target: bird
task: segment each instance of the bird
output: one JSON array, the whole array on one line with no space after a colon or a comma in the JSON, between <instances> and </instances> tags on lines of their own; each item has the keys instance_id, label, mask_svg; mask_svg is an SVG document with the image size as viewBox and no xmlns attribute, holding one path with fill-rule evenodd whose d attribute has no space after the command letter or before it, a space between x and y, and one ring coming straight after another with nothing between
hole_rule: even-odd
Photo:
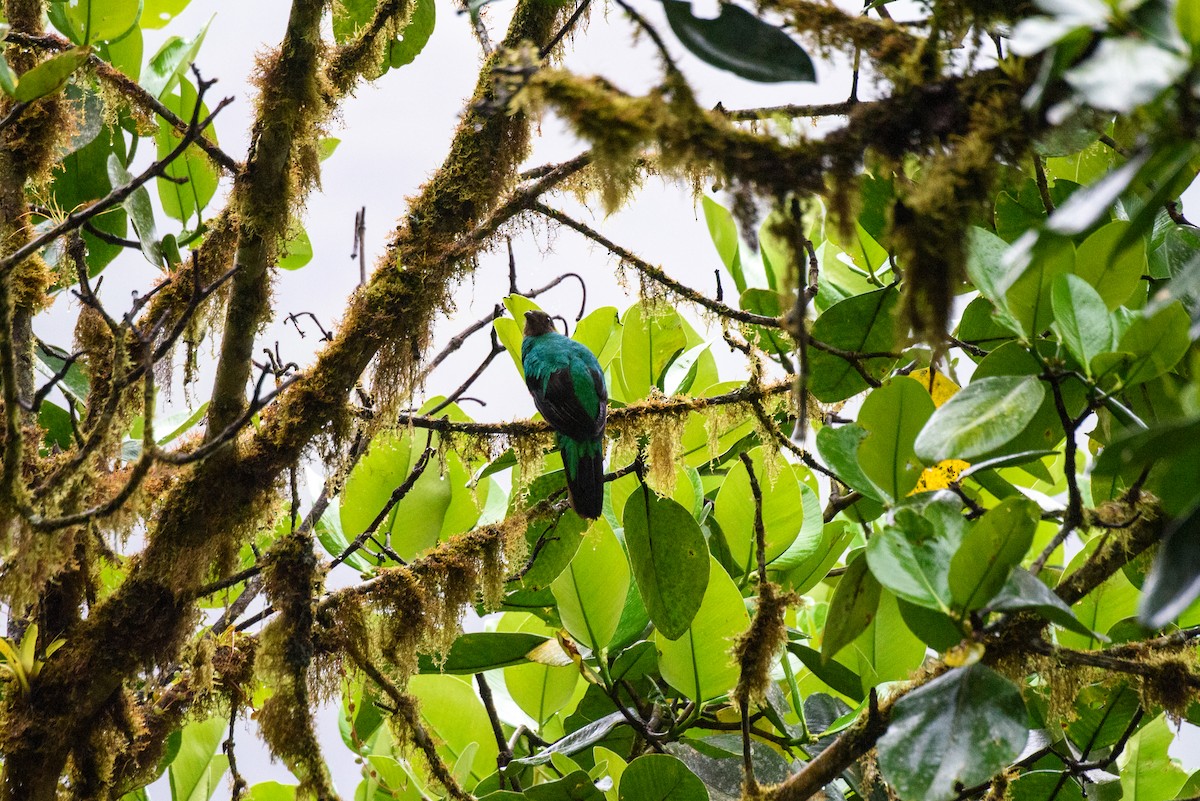
<instances>
[{"instance_id":1,"label":"bird","mask_svg":"<svg viewBox=\"0 0 1200 801\"><path fill-rule=\"evenodd\" d=\"M556 332L550 315L540 310L526 311L521 353L526 384L537 408L554 431L564 466L570 505L580 517L596 520L602 513L604 487L603 457L608 395L603 371L595 355L585 345Z\"/></svg>"}]
</instances>

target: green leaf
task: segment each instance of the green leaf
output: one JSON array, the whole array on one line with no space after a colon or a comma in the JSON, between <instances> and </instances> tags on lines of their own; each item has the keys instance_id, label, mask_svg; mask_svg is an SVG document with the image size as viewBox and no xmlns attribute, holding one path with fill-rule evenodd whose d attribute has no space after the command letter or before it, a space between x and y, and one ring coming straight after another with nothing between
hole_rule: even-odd
<instances>
[{"instance_id":1,"label":"green leaf","mask_svg":"<svg viewBox=\"0 0 1200 801\"><path fill-rule=\"evenodd\" d=\"M676 640L687 631L703 602L710 578L710 558L704 537L691 513L672 499L662 498L642 484L626 502L624 509L624 533L635 580L649 617L661 634L669 640ZM619 598L625 599L623 589Z\"/></svg>"},{"instance_id":2,"label":"green leaf","mask_svg":"<svg viewBox=\"0 0 1200 801\"><path fill-rule=\"evenodd\" d=\"M622 774L618 798L622 801L708 801L709 793L703 781L688 769L681 760L668 754L646 754L630 762Z\"/></svg>"},{"instance_id":3,"label":"green leaf","mask_svg":"<svg viewBox=\"0 0 1200 801\"><path fill-rule=\"evenodd\" d=\"M571 338L588 347L592 352L598 356L603 353L618 326L618 310L612 306L606 306L594 310L577 323Z\"/></svg>"},{"instance_id":4,"label":"green leaf","mask_svg":"<svg viewBox=\"0 0 1200 801\"><path fill-rule=\"evenodd\" d=\"M6 95L13 96L15 93L18 80L17 75L13 72L4 55L0 52L0 87Z\"/></svg>"},{"instance_id":5,"label":"green leaf","mask_svg":"<svg viewBox=\"0 0 1200 801\"><path fill-rule=\"evenodd\" d=\"M1175 6L1175 23L1180 33L1194 51L1200 49L1200 4L1193 0L1178 0Z\"/></svg>"},{"instance_id":6,"label":"green leaf","mask_svg":"<svg viewBox=\"0 0 1200 801\"><path fill-rule=\"evenodd\" d=\"M533 786L526 789L523 797L532 801L604 801L604 794L598 790L586 772L582 770L574 770L562 778Z\"/></svg>"},{"instance_id":7,"label":"green leaf","mask_svg":"<svg viewBox=\"0 0 1200 801\"><path fill-rule=\"evenodd\" d=\"M1054 282L1051 295L1056 327L1064 344L1090 377L1092 359L1098 354L1111 350L1113 343L1113 330L1107 307L1099 294L1083 279L1074 275L1059 275Z\"/></svg>"},{"instance_id":8,"label":"green leaf","mask_svg":"<svg viewBox=\"0 0 1200 801\"><path fill-rule=\"evenodd\" d=\"M787 651L798 658L818 679L830 688L856 701L861 701L865 696L862 678L849 667L835 660L825 661L822 654L800 643L790 641L786 647Z\"/></svg>"},{"instance_id":9,"label":"green leaf","mask_svg":"<svg viewBox=\"0 0 1200 801\"><path fill-rule=\"evenodd\" d=\"M864 473L859 460L859 450L861 442L868 436L868 432L856 423L850 423L838 427L826 426L817 431L816 442L818 450L828 466L847 486L874 500L882 501L882 496L879 490Z\"/></svg>"},{"instance_id":10,"label":"green leaf","mask_svg":"<svg viewBox=\"0 0 1200 801\"><path fill-rule=\"evenodd\" d=\"M148 190L142 185L133 191L122 203L133 225L141 244L141 250L147 261L160 269L164 267L164 260L161 242L157 235L152 205ZM110 153L107 164L109 179L115 190L133 182L133 177L123 165L115 153Z\"/></svg>"},{"instance_id":11,"label":"green leaf","mask_svg":"<svg viewBox=\"0 0 1200 801\"><path fill-rule=\"evenodd\" d=\"M63 88L73 73L86 62L91 53L91 49L84 47L76 47L48 58L21 76L13 94L14 99L18 102L28 103L56 92Z\"/></svg>"},{"instance_id":12,"label":"green leaf","mask_svg":"<svg viewBox=\"0 0 1200 801\"><path fill-rule=\"evenodd\" d=\"M1030 547L1040 516L1040 509L1037 504L1023 497L1013 497L1007 499L986 513L969 527L958 550L950 562L949 584L956 609L972 611L983 607L1005 584L1013 567L1019 564Z\"/></svg>"},{"instance_id":13,"label":"green leaf","mask_svg":"<svg viewBox=\"0 0 1200 801\"><path fill-rule=\"evenodd\" d=\"M968 245L966 267L967 273L972 283L984 298L992 303L1001 319L1012 324L1007 326L1015 330L1017 326L1009 313L1005 293L1001 288L1005 283L1005 270L1003 264L1003 257L1008 248L1008 243L988 230L978 227L972 227L968 233Z\"/></svg>"},{"instance_id":14,"label":"green leaf","mask_svg":"<svg viewBox=\"0 0 1200 801\"><path fill-rule=\"evenodd\" d=\"M215 195L219 179L218 170L198 146L193 143L164 169L165 177L157 178L157 188L164 212L176 219L185 222L202 211ZM187 78L179 78L179 93L170 93L162 97L163 104L185 120L189 120L198 100L195 88ZM163 159L183 140L169 125L162 123L155 135L158 158ZM203 131L210 140L217 141L215 132L211 125ZM201 104L201 119L208 114L207 107Z\"/></svg>"},{"instance_id":15,"label":"green leaf","mask_svg":"<svg viewBox=\"0 0 1200 801\"><path fill-rule=\"evenodd\" d=\"M739 296L748 288L740 257L740 242L736 225L730 212L705 194L702 198L702 208L711 239L723 264L725 265L733 279Z\"/></svg>"},{"instance_id":16,"label":"green leaf","mask_svg":"<svg viewBox=\"0 0 1200 801\"><path fill-rule=\"evenodd\" d=\"M1176 301L1165 306L1148 316L1139 315L1120 338L1116 350L1122 354L1129 354L1120 365L1126 387L1153 379L1173 368L1187 351L1191 343L1189 332L1190 317L1180 302Z\"/></svg>"},{"instance_id":17,"label":"green leaf","mask_svg":"<svg viewBox=\"0 0 1200 801\"><path fill-rule=\"evenodd\" d=\"M398 39L392 39L387 43L385 55L388 65L392 68L399 68L412 62L424 49L435 27L436 17L436 5L434 0L414 0L411 14Z\"/></svg>"},{"instance_id":18,"label":"green leaf","mask_svg":"<svg viewBox=\"0 0 1200 801\"><path fill-rule=\"evenodd\" d=\"M664 9L671 28L684 46L702 60L718 68L756 82L815 81L815 72L811 60L805 51L780 29L759 19L749 12L731 3L723 3L717 19L703 19L693 16L691 3L684 0L663 0Z\"/></svg>"},{"instance_id":19,"label":"green leaf","mask_svg":"<svg viewBox=\"0 0 1200 801\"><path fill-rule=\"evenodd\" d=\"M64 3L65 17L71 28L67 33L75 43L86 45L94 42L116 40L132 30L138 23L142 8L141 0L68 0Z\"/></svg>"},{"instance_id":20,"label":"green leaf","mask_svg":"<svg viewBox=\"0 0 1200 801\"><path fill-rule=\"evenodd\" d=\"M469 759L469 772L471 777L477 780L495 771L498 751L486 709L476 694L473 685L468 681L455 676L416 675L409 678L408 691L420 701L420 715L439 746L438 751L452 764L466 755Z\"/></svg>"},{"instance_id":21,"label":"green leaf","mask_svg":"<svg viewBox=\"0 0 1200 801\"><path fill-rule=\"evenodd\" d=\"M894 502L904 497L916 486L923 467L916 458L913 448L914 442L935 409L930 393L912 378L901 376L892 379L868 394L859 413L858 422L869 434L858 446L858 461L864 474Z\"/></svg>"},{"instance_id":22,"label":"green leaf","mask_svg":"<svg viewBox=\"0 0 1200 801\"><path fill-rule=\"evenodd\" d=\"M920 666L925 658L926 645L912 633L905 624L899 608L899 600L896 595L886 589L881 592L877 615L870 625L852 644L849 651L844 651L843 656L861 677L861 688L858 697L865 698L869 689L885 682L905 680Z\"/></svg>"},{"instance_id":23,"label":"green leaf","mask_svg":"<svg viewBox=\"0 0 1200 801\"><path fill-rule=\"evenodd\" d=\"M865 553L860 552L847 566L845 572L838 583L830 600L821 653L822 661L828 663L841 649L855 640L870 624L875 617L879 602L881 587L878 581L869 570Z\"/></svg>"},{"instance_id":24,"label":"green leaf","mask_svg":"<svg viewBox=\"0 0 1200 801\"><path fill-rule=\"evenodd\" d=\"M1039 410L1047 390L1036 376L996 376L972 381L934 412L915 441L915 453L930 465L951 457L968 461L1001 448L1021 433Z\"/></svg>"},{"instance_id":25,"label":"green leaf","mask_svg":"<svg viewBox=\"0 0 1200 801\"><path fill-rule=\"evenodd\" d=\"M1064 74L1065 80L1084 97L1090 106L1126 114L1138 106L1150 102L1182 75L1188 67L1188 61L1179 54L1169 51L1149 41L1133 37L1109 37L1102 39L1087 59Z\"/></svg>"},{"instance_id":26,"label":"green leaf","mask_svg":"<svg viewBox=\"0 0 1200 801\"><path fill-rule=\"evenodd\" d=\"M1005 584L987 606L988 611L1010 612L1015 611L1034 611L1050 622L1089 638L1096 638L1095 634L1078 620L1067 604L1046 585L1024 568L1015 567Z\"/></svg>"},{"instance_id":27,"label":"green leaf","mask_svg":"<svg viewBox=\"0 0 1200 801\"><path fill-rule=\"evenodd\" d=\"M1006 306L1027 336L1036 336L1047 330L1054 319L1051 300L1051 290L1057 276L1072 272L1076 261L1074 246L1068 240L1050 240L1034 249L1031 259L1026 267L1007 279L1005 294Z\"/></svg>"},{"instance_id":28,"label":"green leaf","mask_svg":"<svg viewBox=\"0 0 1200 801\"><path fill-rule=\"evenodd\" d=\"M661 377L672 359L687 347L686 335L678 312L667 304L639 302L630 307L623 321L621 348L621 372L626 394L624 400L628 402L648 397L651 387L661 387Z\"/></svg>"},{"instance_id":29,"label":"green leaf","mask_svg":"<svg viewBox=\"0 0 1200 801\"><path fill-rule=\"evenodd\" d=\"M402 430L377 436L369 450L351 472L344 487L340 512L341 525L347 537L353 539L364 531L384 507L394 490L403 483L418 460L422 447L416 444L417 433ZM440 475L437 457L430 459L424 471L406 495L396 504L376 532L381 536L391 535L392 548L403 558L408 559L437 543L453 491L450 482Z\"/></svg>"},{"instance_id":30,"label":"green leaf","mask_svg":"<svg viewBox=\"0 0 1200 801\"><path fill-rule=\"evenodd\" d=\"M892 352L896 345L895 310L899 300L899 290L893 286L848 298L833 305L817 318L811 329L811 338L844 351L859 353ZM831 403L844 400L868 388L868 384L852 363L842 358L810 346L808 351L810 375L808 389L820 402ZM864 370L875 379L880 379L889 372L896 362L895 358L884 356L860 359Z\"/></svg>"},{"instance_id":31,"label":"green leaf","mask_svg":"<svg viewBox=\"0 0 1200 801\"><path fill-rule=\"evenodd\" d=\"M592 524L567 568L551 584L563 625L573 638L595 651L605 648L611 641L622 615L630 579L629 561L607 521L602 518ZM658 556L661 561L667 552L660 550ZM703 548L703 538L700 534L698 547ZM630 530L626 527L627 542Z\"/></svg>"},{"instance_id":32,"label":"green leaf","mask_svg":"<svg viewBox=\"0 0 1200 801\"><path fill-rule=\"evenodd\" d=\"M185 40L175 36L168 39L151 58L141 79L141 86L154 97L161 98L175 87L180 78L184 76L196 56L211 23L211 18L194 38Z\"/></svg>"},{"instance_id":33,"label":"green leaf","mask_svg":"<svg viewBox=\"0 0 1200 801\"><path fill-rule=\"evenodd\" d=\"M286 785L273 781L258 783L250 787L248 793L245 797L246 801L294 801L297 789L295 785Z\"/></svg>"},{"instance_id":34,"label":"green leaf","mask_svg":"<svg viewBox=\"0 0 1200 801\"><path fill-rule=\"evenodd\" d=\"M855 532L845 520L836 520L823 526L819 547L799 564L784 573L785 584L798 594L806 593L822 581L831 568L840 558L845 549L854 537Z\"/></svg>"},{"instance_id":35,"label":"green leaf","mask_svg":"<svg viewBox=\"0 0 1200 801\"><path fill-rule=\"evenodd\" d=\"M941 492L920 511L906 507L897 510L892 523L868 541L866 553L871 570L880 583L901 598L915 604L949 613L952 603L949 576L951 559L960 546L965 532L966 523L958 506Z\"/></svg>"},{"instance_id":36,"label":"green leaf","mask_svg":"<svg viewBox=\"0 0 1200 801\"><path fill-rule=\"evenodd\" d=\"M1127 241L1132 226L1128 221L1118 220L1105 225L1088 237L1077 251L1074 271L1097 291L1110 311L1127 302L1148 269L1145 240L1139 237L1132 242Z\"/></svg>"},{"instance_id":37,"label":"green leaf","mask_svg":"<svg viewBox=\"0 0 1200 801\"><path fill-rule=\"evenodd\" d=\"M1163 627L1179 616L1200 594L1200 505L1170 524L1155 559L1154 564L1144 584L1138 613L1140 621L1149 628L1155 629Z\"/></svg>"},{"instance_id":38,"label":"green leaf","mask_svg":"<svg viewBox=\"0 0 1200 801\"><path fill-rule=\"evenodd\" d=\"M282 254L277 263L280 268L290 270L300 269L311 261L313 255L312 244L304 227L297 221L293 221L286 241L284 245Z\"/></svg>"},{"instance_id":39,"label":"green leaf","mask_svg":"<svg viewBox=\"0 0 1200 801\"><path fill-rule=\"evenodd\" d=\"M1010 764L1020 753L1028 737L1026 710L1019 689L1009 680L981 663L948 672L899 699L893 708L891 725L878 742L879 766L884 777L904 800L947 801L956 797L961 789L982 783Z\"/></svg>"},{"instance_id":40,"label":"green leaf","mask_svg":"<svg viewBox=\"0 0 1200 801\"><path fill-rule=\"evenodd\" d=\"M655 632L655 640L659 653L659 667L664 680L692 700L700 702L726 695L737 682L739 670L730 653L734 638L749 627L749 618L737 587L715 560L710 559L710 575L703 601L687 632L677 640L670 640L660 632Z\"/></svg>"},{"instance_id":41,"label":"green leaf","mask_svg":"<svg viewBox=\"0 0 1200 801\"><path fill-rule=\"evenodd\" d=\"M183 11L189 4L191 0L143 0L143 9L140 21L140 26L145 29L158 29L166 26L172 19Z\"/></svg>"},{"instance_id":42,"label":"green leaf","mask_svg":"<svg viewBox=\"0 0 1200 801\"><path fill-rule=\"evenodd\" d=\"M442 661L437 661L425 654L419 654L419 669L421 673L438 673L466 675L528 663L527 654L551 639L545 636L520 632L475 632L459 635Z\"/></svg>"},{"instance_id":43,"label":"green leaf","mask_svg":"<svg viewBox=\"0 0 1200 801\"><path fill-rule=\"evenodd\" d=\"M1178 761L1170 757L1168 750L1174 738L1164 713L1161 713L1130 738L1117 761L1120 773L1123 801L1167 801L1174 798L1187 780L1188 775L1180 766Z\"/></svg>"},{"instance_id":44,"label":"green leaf","mask_svg":"<svg viewBox=\"0 0 1200 801\"><path fill-rule=\"evenodd\" d=\"M169 778L173 801L207 801L221 785L221 779L228 766L228 757L217 752L228 730L228 721L222 718L215 717L207 720L189 724L184 727L180 749L174 760L170 763Z\"/></svg>"},{"instance_id":45,"label":"green leaf","mask_svg":"<svg viewBox=\"0 0 1200 801\"><path fill-rule=\"evenodd\" d=\"M764 461L768 456L761 447L749 452L762 496L762 512L767 563L782 554L795 540L803 522L803 501L795 474L779 453L772 454L776 476L774 483L769 480L770 471ZM733 561L744 572L749 573L756 567L757 549L755 526L756 508L746 465L739 461L729 469L714 502L714 515L726 538Z\"/></svg>"}]
</instances>

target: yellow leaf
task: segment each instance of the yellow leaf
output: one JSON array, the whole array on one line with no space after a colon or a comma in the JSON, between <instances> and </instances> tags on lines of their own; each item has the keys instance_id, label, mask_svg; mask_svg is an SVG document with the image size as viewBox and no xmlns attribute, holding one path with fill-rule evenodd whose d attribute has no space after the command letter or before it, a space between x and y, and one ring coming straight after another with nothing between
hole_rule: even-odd
<instances>
[{"instance_id":1,"label":"yellow leaf","mask_svg":"<svg viewBox=\"0 0 1200 801\"><path fill-rule=\"evenodd\" d=\"M913 495L919 493L945 489L958 480L959 475L971 465L967 462L959 459L944 460L933 466L924 469L919 478L916 487L908 494Z\"/></svg>"},{"instance_id":2,"label":"yellow leaf","mask_svg":"<svg viewBox=\"0 0 1200 801\"><path fill-rule=\"evenodd\" d=\"M910 373L910 377L918 381L930 394L936 407L939 407L959 390L959 386L943 374L935 370L931 372L928 368L921 368Z\"/></svg>"}]
</instances>

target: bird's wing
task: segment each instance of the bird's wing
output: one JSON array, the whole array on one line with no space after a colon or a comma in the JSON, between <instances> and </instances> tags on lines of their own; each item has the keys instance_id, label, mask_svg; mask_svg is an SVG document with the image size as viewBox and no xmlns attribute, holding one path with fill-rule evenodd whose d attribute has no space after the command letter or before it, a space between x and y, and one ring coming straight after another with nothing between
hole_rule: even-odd
<instances>
[{"instance_id":1,"label":"bird's wing","mask_svg":"<svg viewBox=\"0 0 1200 801\"><path fill-rule=\"evenodd\" d=\"M579 354L572 354L566 365L541 376L528 372L526 382L536 406L555 431L577 440L586 440L601 436L604 430L607 412L607 392L603 376L593 356L589 359Z\"/></svg>"}]
</instances>

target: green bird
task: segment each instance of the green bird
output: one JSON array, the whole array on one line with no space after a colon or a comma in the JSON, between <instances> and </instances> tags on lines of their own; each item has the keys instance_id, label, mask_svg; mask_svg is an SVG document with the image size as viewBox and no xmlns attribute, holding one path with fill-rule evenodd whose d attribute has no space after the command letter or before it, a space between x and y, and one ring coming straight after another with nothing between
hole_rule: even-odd
<instances>
[{"instance_id":1,"label":"green bird","mask_svg":"<svg viewBox=\"0 0 1200 801\"><path fill-rule=\"evenodd\" d=\"M543 311L526 311L522 352L522 361L527 386L539 411L554 430L564 466L571 505L581 517L595 519L601 515L604 490L603 454L608 395L603 372L595 355L585 346L555 331L551 317Z\"/></svg>"}]
</instances>

